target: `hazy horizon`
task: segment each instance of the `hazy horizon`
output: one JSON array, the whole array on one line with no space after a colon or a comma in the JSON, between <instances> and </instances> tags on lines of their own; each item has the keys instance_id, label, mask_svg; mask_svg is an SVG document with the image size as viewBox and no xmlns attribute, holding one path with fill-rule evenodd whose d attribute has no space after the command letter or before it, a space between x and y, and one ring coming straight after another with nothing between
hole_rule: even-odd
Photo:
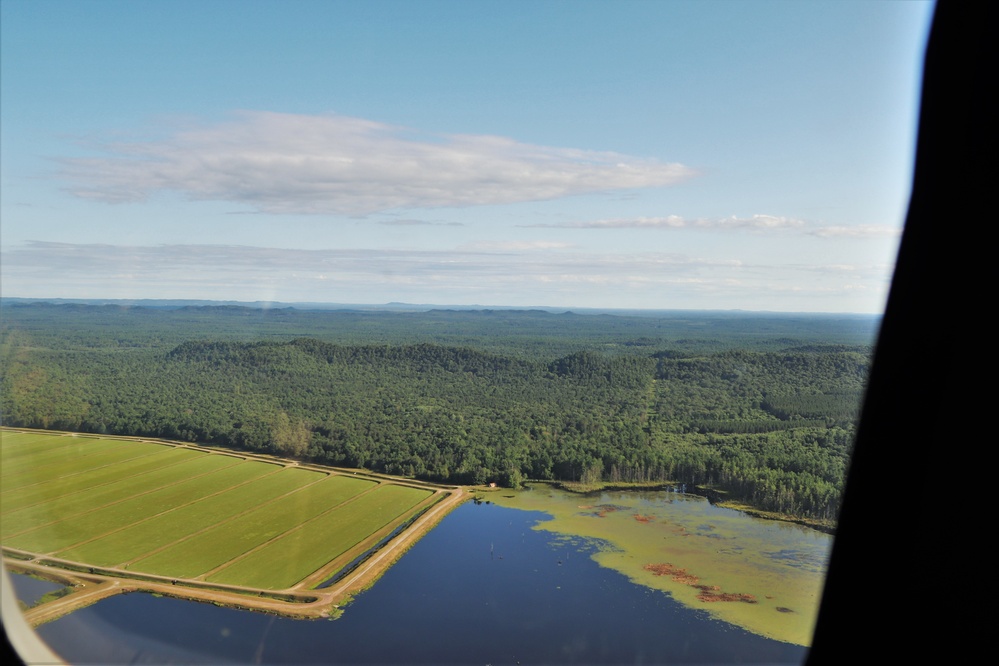
<instances>
[{"instance_id":1,"label":"hazy horizon","mask_svg":"<svg viewBox=\"0 0 999 666\"><path fill-rule=\"evenodd\" d=\"M549 304L514 305L466 303L414 303L406 302L360 303L309 301L251 301L204 299L146 298L81 298L0 296L0 301L32 303L132 305L140 307L160 305L160 307L193 305L206 307L219 305L255 308L287 308L307 310L351 310L422 311L444 309L475 311L490 310L543 311L555 314L570 313L579 314L602 313L683 313L809 316L881 317L882 313L840 312L805 312L739 309L673 308L623 308Z\"/></svg>"}]
</instances>

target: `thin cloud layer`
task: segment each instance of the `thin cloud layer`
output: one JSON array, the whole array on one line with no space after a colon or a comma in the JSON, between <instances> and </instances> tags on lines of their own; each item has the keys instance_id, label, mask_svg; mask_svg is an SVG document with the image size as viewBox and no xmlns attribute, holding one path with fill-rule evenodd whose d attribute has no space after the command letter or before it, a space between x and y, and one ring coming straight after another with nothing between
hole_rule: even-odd
<instances>
[{"instance_id":1,"label":"thin cloud layer","mask_svg":"<svg viewBox=\"0 0 999 666\"><path fill-rule=\"evenodd\" d=\"M76 184L69 191L80 197L109 202L139 202L158 192L177 192L191 199L238 202L267 213L334 214L364 214L395 209L475 206L545 200L596 192L670 186L695 174L685 165L604 152L533 145L498 136L476 135L440 135L417 137L409 130L363 119L333 115L312 116L262 112L240 112L229 122L178 132L161 141L111 143L104 146L107 156L64 160L64 175Z\"/></svg>"},{"instance_id":2,"label":"thin cloud layer","mask_svg":"<svg viewBox=\"0 0 999 666\"><path fill-rule=\"evenodd\" d=\"M199 280L199 276L231 274L237 282L250 274L286 277L290 275L363 276L364 280L386 279L391 282L401 276L439 276L461 274L463 280L470 276L492 280L498 277L522 278L587 274L603 281L611 274L640 274L665 268L683 272L705 268L730 268L742 266L738 260L697 259L674 253L602 254L560 252L571 247L568 243L542 241L518 243L514 242L472 243L456 249L433 250L419 249L288 249L233 245L203 245L195 244L134 246L33 241L22 247L3 251L3 266L9 273L48 272L60 265L64 274L78 275L99 273L103 276L144 276L159 280Z\"/></svg>"},{"instance_id":3,"label":"thin cloud layer","mask_svg":"<svg viewBox=\"0 0 999 666\"><path fill-rule=\"evenodd\" d=\"M520 251L565 249L573 247L573 244L556 241L525 241L481 241L465 244L460 248L461 250L476 251L497 251L501 252L510 251Z\"/></svg>"},{"instance_id":4,"label":"thin cloud layer","mask_svg":"<svg viewBox=\"0 0 999 666\"><path fill-rule=\"evenodd\" d=\"M853 226L831 226L819 228L812 232L813 235L825 238L834 238L832 237L867 239L876 238L895 238L901 236L902 228L880 225L855 225Z\"/></svg>"},{"instance_id":5,"label":"thin cloud layer","mask_svg":"<svg viewBox=\"0 0 999 666\"><path fill-rule=\"evenodd\" d=\"M596 229L622 229L626 228L645 229L731 229L772 230L803 227L805 223L800 219L759 214L746 218L735 217L686 219L680 216L616 218L555 224L522 225L529 227Z\"/></svg>"},{"instance_id":6,"label":"thin cloud layer","mask_svg":"<svg viewBox=\"0 0 999 666\"><path fill-rule=\"evenodd\" d=\"M4 248L2 263L4 285L11 295L27 297L74 297L145 298L155 285L163 298L203 298L207 292L216 300L375 303L406 301L416 303L487 303L509 305L569 305L576 304L609 307L697 307L708 297L720 298L716 306L766 309L760 294L794 293L805 310L833 311L829 306L856 292L879 294L884 290L884 266L805 265L748 263L736 258L701 257L675 253L648 252L595 254L553 245L466 247L447 250L325 249L285 249L231 245L138 245L78 244L35 241L18 248Z\"/></svg>"},{"instance_id":7,"label":"thin cloud layer","mask_svg":"<svg viewBox=\"0 0 999 666\"><path fill-rule=\"evenodd\" d=\"M378 224L388 226L444 226L457 227L466 226L462 223L458 222L434 222L426 220L414 219L391 219L379 221Z\"/></svg>"}]
</instances>

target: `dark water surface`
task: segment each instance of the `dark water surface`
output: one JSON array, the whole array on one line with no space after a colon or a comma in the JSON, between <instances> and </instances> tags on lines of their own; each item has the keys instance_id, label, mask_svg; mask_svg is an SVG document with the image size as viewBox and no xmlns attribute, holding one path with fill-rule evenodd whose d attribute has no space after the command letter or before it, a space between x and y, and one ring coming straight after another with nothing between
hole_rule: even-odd
<instances>
[{"instance_id":1,"label":"dark water surface","mask_svg":"<svg viewBox=\"0 0 999 666\"><path fill-rule=\"evenodd\" d=\"M459 664L574 664L802 663L807 649L757 636L674 602L667 594L633 584L624 575L600 566L588 556L594 544L566 541L531 527L547 515L484 504L465 503L407 552L371 589L359 595L339 620L294 620L143 594L115 596L38 628L40 636L71 663L200 663Z\"/></svg>"},{"instance_id":2,"label":"dark water surface","mask_svg":"<svg viewBox=\"0 0 999 666\"><path fill-rule=\"evenodd\" d=\"M14 591L15 596L29 607L35 605L44 595L65 588L63 584L35 578L22 574L13 574L8 572L9 578Z\"/></svg>"}]
</instances>

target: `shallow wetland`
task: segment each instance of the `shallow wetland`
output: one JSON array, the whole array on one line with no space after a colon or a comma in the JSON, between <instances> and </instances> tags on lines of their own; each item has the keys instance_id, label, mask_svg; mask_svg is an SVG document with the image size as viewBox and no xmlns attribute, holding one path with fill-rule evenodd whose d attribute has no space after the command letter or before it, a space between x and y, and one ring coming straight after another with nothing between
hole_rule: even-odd
<instances>
[{"instance_id":1,"label":"shallow wetland","mask_svg":"<svg viewBox=\"0 0 999 666\"><path fill-rule=\"evenodd\" d=\"M540 484L526 491L491 493L488 499L504 506L541 511L554 517L536 526L566 539L590 539L595 547L593 558L603 566L619 571L637 584L666 592L687 607L705 609L716 617L762 635L801 645L808 645L814 626L832 537L799 525L756 518L735 510L719 507L696 495L658 491L609 491L585 494L571 493Z\"/></svg>"}]
</instances>

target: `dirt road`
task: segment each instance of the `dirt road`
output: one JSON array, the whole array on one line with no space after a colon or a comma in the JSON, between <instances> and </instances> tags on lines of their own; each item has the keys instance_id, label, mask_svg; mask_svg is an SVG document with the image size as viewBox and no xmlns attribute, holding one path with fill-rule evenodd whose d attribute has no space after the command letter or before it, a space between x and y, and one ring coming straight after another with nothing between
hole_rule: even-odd
<instances>
[{"instance_id":1,"label":"dirt road","mask_svg":"<svg viewBox=\"0 0 999 666\"><path fill-rule=\"evenodd\" d=\"M428 532L445 516L470 496L464 487L436 490L445 496L417 519L406 529L374 553L340 581L325 589L308 589L324 579L315 574L293 588L277 591L221 586L208 586L200 581L183 579L141 580L129 578L127 571L115 572L115 576L99 573L83 573L14 558L5 558L5 564L10 571L39 574L57 579L77 587L78 591L26 611L25 619L34 627L107 597L125 592L142 591L213 603L224 606L269 612L292 617L308 618L327 617L336 613L340 602L368 587L417 541ZM298 601L282 600L277 595Z\"/></svg>"}]
</instances>

